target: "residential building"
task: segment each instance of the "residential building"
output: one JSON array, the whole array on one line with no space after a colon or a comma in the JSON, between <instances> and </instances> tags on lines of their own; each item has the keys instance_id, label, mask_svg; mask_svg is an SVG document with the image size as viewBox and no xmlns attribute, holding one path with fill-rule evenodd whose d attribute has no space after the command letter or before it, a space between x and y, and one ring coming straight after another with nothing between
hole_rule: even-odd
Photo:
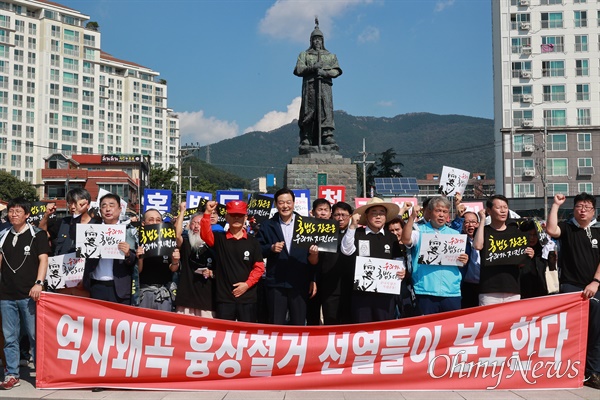
<instances>
[{"instance_id":1,"label":"residential building","mask_svg":"<svg viewBox=\"0 0 600 400\"><path fill-rule=\"evenodd\" d=\"M150 158L152 163L165 168L177 165L179 142L179 123L177 117L167 106L167 84L156 71L133 62L116 58L101 50L101 34L96 24L89 22L90 17L76 10L46 0L0 0L0 168L43 189L41 171L48 156L58 152L67 157L82 154L136 154Z\"/></svg>"},{"instance_id":2,"label":"residential building","mask_svg":"<svg viewBox=\"0 0 600 400\"><path fill-rule=\"evenodd\" d=\"M552 196L557 193L572 195L584 191L596 195L600 193L600 176L594 169L600 166L600 15L598 0L492 0L495 134L496 148L495 178L498 192L513 198Z\"/></svg>"}]
</instances>

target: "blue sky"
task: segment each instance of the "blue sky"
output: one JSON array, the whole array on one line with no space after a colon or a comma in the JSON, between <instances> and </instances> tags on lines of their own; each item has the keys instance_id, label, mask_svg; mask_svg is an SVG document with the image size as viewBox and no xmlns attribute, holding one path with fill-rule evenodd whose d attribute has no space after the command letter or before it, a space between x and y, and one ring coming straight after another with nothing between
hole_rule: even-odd
<instances>
[{"instance_id":1,"label":"blue sky","mask_svg":"<svg viewBox=\"0 0 600 400\"><path fill-rule=\"evenodd\" d=\"M344 74L334 81L334 108L356 116L392 116L413 112L429 112L439 114L457 114L489 118L493 116L491 22L491 2L487 0L236 0L53 0L80 11L99 23L102 34L101 48L116 57L138 63L159 72L168 82L168 104L180 117L181 143L209 144L253 130L272 130L293 120L298 114L301 79L292 74L298 54L308 47L315 15L319 17L327 49L337 55Z\"/></svg>"}]
</instances>

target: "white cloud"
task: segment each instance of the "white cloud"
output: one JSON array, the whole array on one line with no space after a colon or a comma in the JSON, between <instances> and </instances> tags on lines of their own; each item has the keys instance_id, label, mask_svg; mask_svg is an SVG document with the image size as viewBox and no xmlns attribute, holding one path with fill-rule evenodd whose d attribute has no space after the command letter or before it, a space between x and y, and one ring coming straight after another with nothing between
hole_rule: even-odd
<instances>
[{"instance_id":1,"label":"white cloud","mask_svg":"<svg viewBox=\"0 0 600 400\"><path fill-rule=\"evenodd\" d=\"M295 97L287 107L287 112L275 111L271 111L264 115L261 120L252 126L245 129L243 133L258 131L268 132L278 128L291 122L295 119L298 119L301 102L301 97Z\"/></svg>"},{"instance_id":2,"label":"white cloud","mask_svg":"<svg viewBox=\"0 0 600 400\"><path fill-rule=\"evenodd\" d=\"M375 42L379 41L380 35L380 33L379 29L371 26L368 26L358 37L358 41L361 45L362 44L369 42Z\"/></svg>"},{"instance_id":3,"label":"white cloud","mask_svg":"<svg viewBox=\"0 0 600 400\"><path fill-rule=\"evenodd\" d=\"M239 128L236 122L232 122L219 120L214 117L206 117L203 110L192 112L178 112L180 127L181 139L180 141L181 145L196 143L203 145L214 143L226 139L233 138L239 134Z\"/></svg>"},{"instance_id":4,"label":"white cloud","mask_svg":"<svg viewBox=\"0 0 600 400\"><path fill-rule=\"evenodd\" d=\"M382 107L389 107L393 106L393 102L391 101L381 100L383 101L379 101L377 104Z\"/></svg>"},{"instance_id":5,"label":"white cloud","mask_svg":"<svg viewBox=\"0 0 600 400\"><path fill-rule=\"evenodd\" d=\"M447 8L448 7L449 7L455 4L455 0L439 0L436 4L434 10L436 12L440 12Z\"/></svg>"},{"instance_id":6,"label":"white cloud","mask_svg":"<svg viewBox=\"0 0 600 400\"><path fill-rule=\"evenodd\" d=\"M268 9L265 16L259 23L259 29L261 33L272 37L308 43L310 34L314 28L314 22L315 14L319 19L319 24L321 31L323 31L327 40L327 35L331 35L332 20L336 17L341 15L352 7L363 4L372 4L374 0L301 1L293 0L277 0L274 5Z\"/></svg>"}]
</instances>

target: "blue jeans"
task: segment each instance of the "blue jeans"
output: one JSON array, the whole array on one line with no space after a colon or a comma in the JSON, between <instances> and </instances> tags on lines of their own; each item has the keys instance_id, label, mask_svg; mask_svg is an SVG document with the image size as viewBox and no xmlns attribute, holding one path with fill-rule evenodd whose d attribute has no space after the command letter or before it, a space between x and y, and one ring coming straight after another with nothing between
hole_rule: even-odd
<instances>
[{"instance_id":1,"label":"blue jeans","mask_svg":"<svg viewBox=\"0 0 600 400\"><path fill-rule=\"evenodd\" d=\"M6 370L6 375L11 375L19 378L19 370L20 354L19 347L21 323L26 331L25 333L28 335L32 351L34 363L35 361L35 327L36 305L34 300L29 298L18 300L0 300L0 311L2 314L2 328L5 340L4 350L7 363Z\"/></svg>"}]
</instances>

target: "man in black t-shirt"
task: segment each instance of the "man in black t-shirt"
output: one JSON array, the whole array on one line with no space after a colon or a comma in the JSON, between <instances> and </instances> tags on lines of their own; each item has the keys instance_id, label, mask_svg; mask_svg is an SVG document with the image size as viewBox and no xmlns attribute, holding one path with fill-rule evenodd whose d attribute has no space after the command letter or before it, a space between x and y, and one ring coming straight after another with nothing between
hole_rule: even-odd
<instances>
[{"instance_id":1,"label":"man in black t-shirt","mask_svg":"<svg viewBox=\"0 0 600 400\"><path fill-rule=\"evenodd\" d=\"M0 284L0 308L2 315L2 328L5 340L4 345L4 350L6 358L5 379L0 385L0 389L8 390L20 385L19 378L19 342L21 325L26 330L33 353L33 358L35 363L35 302L39 300L43 287L43 281L46 277L50 249L46 232L34 227L27 222L31 206L29 202L22 198L10 200L7 207L9 220L13 227L0 238L0 267L1 271Z\"/></svg>"},{"instance_id":2,"label":"man in black t-shirt","mask_svg":"<svg viewBox=\"0 0 600 400\"><path fill-rule=\"evenodd\" d=\"M248 235L245 229L245 223L247 219L247 206L245 202L237 200L227 202L226 208L227 212L226 219L229 226L228 232L213 232L210 228L210 218L218 203L210 200L206 205L206 209L201 222L201 236L208 246L214 249L218 264L214 272L216 292L216 318L246 322L257 322L257 300L256 285L263 274L265 269L260 244L254 237Z\"/></svg>"},{"instance_id":3,"label":"man in black t-shirt","mask_svg":"<svg viewBox=\"0 0 600 400\"><path fill-rule=\"evenodd\" d=\"M586 379L584 384L600 390L600 251L599 247L600 239L600 227L595 218L596 200L594 196L583 192L574 197L573 219L558 223L558 210L567 198L562 194L556 194L547 219L547 233L560 241L558 260L558 265L560 272L560 292L563 293L583 291L583 296L589 300L588 338L586 360Z\"/></svg>"}]
</instances>

